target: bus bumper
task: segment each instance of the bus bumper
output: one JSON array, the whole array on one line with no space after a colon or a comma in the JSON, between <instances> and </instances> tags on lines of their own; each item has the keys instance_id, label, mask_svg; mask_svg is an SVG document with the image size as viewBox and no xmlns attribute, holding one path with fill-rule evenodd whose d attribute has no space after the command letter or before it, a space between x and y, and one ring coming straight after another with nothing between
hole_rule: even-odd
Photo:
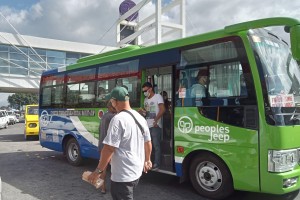
<instances>
[{"instance_id":1,"label":"bus bumper","mask_svg":"<svg viewBox=\"0 0 300 200\"><path fill-rule=\"evenodd\" d=\"M300 189L300 169L297 169L292 171L283 173L269 173L266 178L262 178L262 180L261 191L265 193L276 194L284 194L292 192Z\"/></svg>"}]
</instances>

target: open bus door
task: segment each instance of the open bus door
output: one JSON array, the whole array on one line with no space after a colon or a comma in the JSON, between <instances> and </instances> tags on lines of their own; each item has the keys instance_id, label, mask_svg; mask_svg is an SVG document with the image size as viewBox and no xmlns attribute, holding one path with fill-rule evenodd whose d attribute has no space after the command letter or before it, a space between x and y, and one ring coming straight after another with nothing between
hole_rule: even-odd
<instances>
[{"instance_id":1,"label":"open bus door","mask_svg":"<svg viewBox=\"0 0 300 200\"><path fill-rule=\"evenodd\" d=\"M152 83L154 90L155 94L161 94L164 99L165 108L166 110L162 118L162 123L161 148L161 165L159 169L160 170L174 172L174 134L173 123L174 115L173 108L174 108L173 104L174 100L173 101L174 96L173 85L173 70L172 66L167 66L165 67L146 69L146 80ZM153 152L152 155L153 157Z\"/></svg>"}]
</instances>

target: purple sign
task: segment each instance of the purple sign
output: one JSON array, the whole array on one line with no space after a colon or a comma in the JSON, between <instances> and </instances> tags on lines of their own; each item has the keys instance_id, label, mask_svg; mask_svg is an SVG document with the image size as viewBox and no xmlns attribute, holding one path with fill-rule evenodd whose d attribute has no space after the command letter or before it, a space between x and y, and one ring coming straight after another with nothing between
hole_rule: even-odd
<instances>
[{"instance_id":1,"label":"purple sign","mask_svg":"<svg viewBox=\"0 0 300 200\"><path fill-rule=\"evenodd\" d=\"M123 15L132 8L136 5L133 1L129 0L126 0L122 2L119 7L119 11L120 15ZM133 14L124 20L131 21L135 20L138 16L138 12L137 12Z\"/></svg>"}]
</instances>

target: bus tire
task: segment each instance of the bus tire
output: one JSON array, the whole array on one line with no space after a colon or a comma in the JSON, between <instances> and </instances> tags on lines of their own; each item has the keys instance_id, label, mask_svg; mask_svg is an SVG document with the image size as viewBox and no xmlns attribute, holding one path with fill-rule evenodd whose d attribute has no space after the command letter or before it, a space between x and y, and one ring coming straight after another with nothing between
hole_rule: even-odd
<instances>
[{"instance_id":1,"label":"bus tire","mask_svg":"<svg viewBox=\"0 0 300 200\"><path fill-rule=\"evenodd\" d=\"M82 164L83 158L81 157L80 148L78 143L75 138L72 138L67 141L66 150L66 156L69 163L74 166L78 166Z\"/></svg>"},{"instance_id":2,"label":"bus tire","mask_svg":"<svg viewBox=\"0 0 300 200\"><path fill-rule=\"evenodd\" d=\"M189 172L191 181L193 186L200 195L213 199L223 199L231 195L234 191L233 187L233 183L231 174L225 163L219 158L213 154L209 153L201 153L193 159Z\"/></svg>"}]
</instances>

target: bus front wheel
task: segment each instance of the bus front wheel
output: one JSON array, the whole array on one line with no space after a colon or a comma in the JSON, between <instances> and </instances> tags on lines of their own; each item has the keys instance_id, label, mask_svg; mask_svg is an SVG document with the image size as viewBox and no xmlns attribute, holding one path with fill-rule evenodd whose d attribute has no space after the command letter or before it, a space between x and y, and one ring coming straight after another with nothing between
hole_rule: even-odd
<instances>
[{"instance_id":1,"label":"bus front wheel","mask_svg":"<svg viewBox=\"0 0 300 200\"><path fill-rule=\"evenodd\" d=\"M233 183L231 175L227 167L221 159L214 155L210 153L202 153L193 160L190 169L190 179L194 188L196 189L199 194L209 198L216 199L223 199L231 195L234 191L233 187Z\"/></svg>"},{"instance_id":2,"label":"bus front wheel","mask_svg":"<svg viewBox=\"0 0 300 200\"><path fill-rule=\"evenodd\" d=\"M66 147L66 156L69 163L74 166L80 166L78 165L82 164L82 160L83 160L81 156L80 149L79 145L75 138L72 138L68 140Z\"/></svg>"}]
</instances>

